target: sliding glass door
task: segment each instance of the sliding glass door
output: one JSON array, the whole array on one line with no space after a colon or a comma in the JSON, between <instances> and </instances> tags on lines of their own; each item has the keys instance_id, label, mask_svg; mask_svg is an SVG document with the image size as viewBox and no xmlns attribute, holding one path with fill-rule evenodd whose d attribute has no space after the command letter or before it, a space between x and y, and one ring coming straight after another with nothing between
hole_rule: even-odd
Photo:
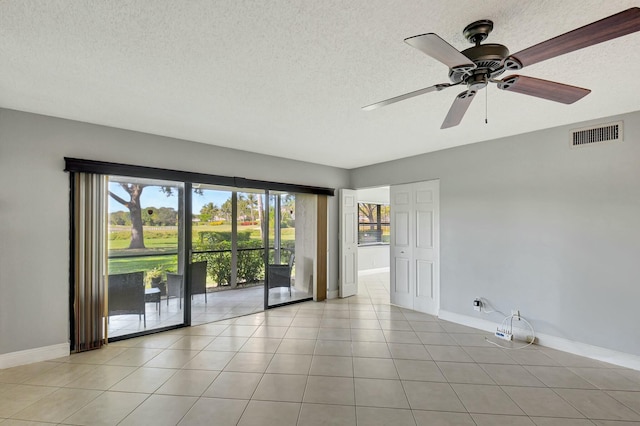
<instances>
[{"instance_id":1,"label":"sliding glass door","mask_svg":"<svg viewBox=\"0 0 640 426\"><path fill-rule=\"evenodd\" d=\"M75 351L98 347L107 340L131 337L249 314L280 305L311 299L318 284L320 301L326 289L326 257L326 202L320 210L317 194L333 195L333 189L297 185L81 159L65 158L65 171L70 172L71 216L71 258L70 294L74 311L70 313L70 336Z\"/></svg>"},{"instance_id":2,"label":"sliding glass door","mask_svg":"<svg viewBox=\"0 0 640 426\"><path fill-rule=\"evenodd\" d=\"M193 325L235 317L264 310L264 234L263 229L264 191L199 184L194 184L192 191L192 206L191 219L192 223L191 272L191 324Z\"/></svg>"},{"instance_id":3,"label":"sliding glass door","mask_svg":"<svg viewBox=\"0 0 640 426\"><path fill-rule=\"evenodd\" d=\"M109 250L108 261L108 334L110 338L142 333L161 328L185 324L197 325L258 312L266 308L312 298L316 263L316 195L300 194L199 184L193 184L187 195L184 183L117 176L109 176L108 231ZM185 253L185 224L191 228L189 250ZM191 213L185 216L185 205L191 205Z\"/></svg>"},{"instance_id":4,"label":"sliding glass door","mask_svg":"<svg viewBox=\"0 0 640 426\"><path fill-rule=\"evenodd\" d=\"M108 215L107 236L108 242L107 287L108 338L142 333L161 328L183 324L185 320L182 303L184 288L176 277L184 272L184 234L185 220L184 207L185 197L184 184L180 182L117 176L108 176Z\"/></svg>"},{"instance_id":5,"label":"sliding glass door","mask_svg":"<svg viewBox=\"0 0 640 426\"><path fill-rule=\"evenodd\" d=\"M268 215L268 236L269 258L266 295L267 301L267 306L271 307L296 301L305 300L313 298L314 272L316 264L316 222L317 196L308 194L299 194L271 191L269 196Z\"/></svg>"}]
</instances>

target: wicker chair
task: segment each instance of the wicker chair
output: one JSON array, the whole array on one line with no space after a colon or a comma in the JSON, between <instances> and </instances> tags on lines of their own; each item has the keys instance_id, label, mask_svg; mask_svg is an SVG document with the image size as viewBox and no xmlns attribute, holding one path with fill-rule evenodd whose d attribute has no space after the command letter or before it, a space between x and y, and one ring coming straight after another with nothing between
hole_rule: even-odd
<instances>
[{"instance_id":1,"label":"wicker chair","mask_svg":"<svg viewBox=\"0 0 640 426\"><path fill-rule=\"evenodd\" d=\"M205 294L205 303L207 303L206 283L207 267L207 261L202 261L189 264L191 280L191 292L192 296L198 294ZM167 273L167 306L169 302L169 298L175 297L179 298L179 305L182 309L182 299L184 295L183 288L183 275L177 274Z\"/></svg>"},{"instance_id":2,"label":"wicker chair","mask_svg":"<svg viewBox=\"0 0 640 426\"><path fill-rule=\"evenodd\" d=\"M288 287L290 295L291 297L291 276L294 263L295 256L292 252L288 264L268 264L268 284L269 290L273 288L282 287Z\"/></svg>"},{"instance_id":3,"label":"wicker chair","mask_svg":"<svg viewBox=\"0 0 640 426\"><path fill-rule=\"evenodd\" d=\"M201 261L190 264L191 282L191 293L192 297L197 294L204 294L205 298L205 303L207 303L206 281L207 271L207 261Z\"/></svg>"},{"instance_id":4,"label":"wicker chair","mask_svg":"<svg viewBox=\"0 0 640 426\"><path fill-rule=\"evenodd\" d=\"M146 329L145 300L144 273L143 271L129 273L108 275L108 316L127 315L137 314L140 318L144 319L144 326Z\"/></svg>"}]
</instances>

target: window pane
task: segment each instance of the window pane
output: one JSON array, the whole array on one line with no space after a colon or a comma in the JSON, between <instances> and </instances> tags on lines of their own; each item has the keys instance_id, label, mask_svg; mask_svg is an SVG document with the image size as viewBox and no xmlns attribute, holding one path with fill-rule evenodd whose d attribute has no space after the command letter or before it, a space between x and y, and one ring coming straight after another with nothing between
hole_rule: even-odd
<instances>
[{"instance_id":1,"label":"window pane","mask_svg":"<svg viewBox=\"0 0 640 426\"><path fill-rule=\"evenodd\" d=\"M372 244L389 243L390 227L390 209L389 205L376 204L372 203L359 203L359 225L358 244Z\"/></svg>"},{"instance_id":2,"label":"window pane","mask_svg":"<svg viewBox=\"0 0 640 426\"><path fill-rule=\"evenodd\" d=\"M264 192L260 190L246 190L238 191L234 188L219 187L203 184L194 184L192 207L193 234L191 300L192 325L201 324L262 311L264 307L264 268L262 236L262 215L264 200Z\"/></svg>"},{"instance_id":3,"label":"window pane","mask_svg":"<svg viewBox=\"0 0 640 426\"><path fill-rule=\"evenodd\" d=\"M274 191L270 193L269 202L269 248L268 305L272 306L299 300L304 300L313 297L313 259L316 248L316 211L317 196L310 194L279 193Z\"/></svg>"},{"instance_id":4,"label":"window pane","mask_svg":"<svg viewBox=\"0 0 640 426\"><path fill-rule=\"evenodd\" d=\"M109 176L108 231L108 289L109 337L117 337L129 334L148 331L158 328L184 323L183 306L167 301L167 277L181 272L182 268L180 255L183 245L184 215L182 211L184 195L183 183L118 176ZM182 298L182 289L178 288L176 296Z\"/></svg>"}]
</instances>

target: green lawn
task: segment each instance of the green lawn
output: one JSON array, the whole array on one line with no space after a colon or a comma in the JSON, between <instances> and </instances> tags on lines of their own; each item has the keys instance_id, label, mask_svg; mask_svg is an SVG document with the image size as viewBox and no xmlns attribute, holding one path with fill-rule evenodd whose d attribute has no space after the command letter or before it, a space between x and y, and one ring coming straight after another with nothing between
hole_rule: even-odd
<instances>
[{"instance_id":1,"label":"green lawn","mask_svg":"<svg viewBox=\"0 0 640 426\"><path fill-rule=\"evenodd\" d=\"M177 231L173 230L165 231L147 231L146 234L151 234L150 238L145 236L145 245L147 249L166 251L177 249ZM231 225L221 225L219 226L197 226L193 228L192 237L192 241L199 241L199 233L212 231L227 232L231 231ZM109 247L109 251L126 250L130 242L128 238L121 238L114 239L114 235L110 234ZM260 240L260 231L258 227L254 226L238 226L238 232L251 231L251 240ZM295 228L285 228L281 230L282 241L293 241L295 238ZM272 242L275 234L271 230L269 237ZM117 233L119 238L127 231L122 230Z\"/></svg>"},{"instance_id":2,"label":"green lawn","mask_svg":"<svg viewBox=\"0 0 640 426\"><path fill-rule=\"evenodd\" d=\"M164 230L145 231L145 249L128 249L130 241L127 236L129 230L125 227L117 227L117 232L110 234L109 245L109 273L113 274L137 271L144 271L161 266L164 270L177 271L177 249L178 241L176 229ZM199 232L209 232L213 231L226 232L231 232L231 225L221 225L217 226L193 226L193 242L199 241ZM254 226L238 226L238 231L251 231L251 240L260 240L260 227ZM283 228L282 233L282 241L295 241L295 228ZM140 257L136 254L153 254L159 255ZM269 241L273 241L273 232L271 232Z\"/></svg>"},{"instance_id":3,"label":"green lawn","mask_svg":"<svg viewBox=\"0 0 640 426\"><path fill-rule=\"evenodd\" d=\"M177 255L173 254L174 255L138 257L124 257L112 259L109 259L108 265L109 269L109 274L114 274L148 270L156 267L160 267L166 271L177 272Z\"/></svg>"},{"instance_id":4,"label":"green lawn","mask_svg":"<svg viewBox=\"0 0 640 426\"><path fill-rule=\"evenodd\" d=\"M153 239L155 238L145 238L145 248L150 249L161 251L177 250L177 235L170 238ZM109 240L109 250L112 251L127 250L127 249L131 241L127 240L120 239L118 240Z\"/></svg>"}]
</instances>

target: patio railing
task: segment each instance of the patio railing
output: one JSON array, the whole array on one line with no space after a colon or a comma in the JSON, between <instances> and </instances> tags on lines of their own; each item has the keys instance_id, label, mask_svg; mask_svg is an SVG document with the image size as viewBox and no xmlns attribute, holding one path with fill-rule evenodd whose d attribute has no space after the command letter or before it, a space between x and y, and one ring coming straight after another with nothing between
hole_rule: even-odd
<instances>
[{"instance_id":1,"label":"patio railing","mask_svg":"<svg viewBox=\"0 0 640 426\"><path fill-rule=\"evenodd\" d=\"M110 273L122 273L138 271L145 271L155 268L160 268L167 272L177 272L178 266L177 251L163 251L129 254L121 253L108 255ZM207 283L215 287L222 286L229 286L231 282L231 249L209 249L205 250L192 250L192 262L207 261ZM237 248L237 284L243 284L259 282L264 279L264 247ZM287 263L292 253L291 249L280 248L280 263ZM273 263L275 256L275 247L269 247L269 263Z\"/></svg>"}]
</instances>

